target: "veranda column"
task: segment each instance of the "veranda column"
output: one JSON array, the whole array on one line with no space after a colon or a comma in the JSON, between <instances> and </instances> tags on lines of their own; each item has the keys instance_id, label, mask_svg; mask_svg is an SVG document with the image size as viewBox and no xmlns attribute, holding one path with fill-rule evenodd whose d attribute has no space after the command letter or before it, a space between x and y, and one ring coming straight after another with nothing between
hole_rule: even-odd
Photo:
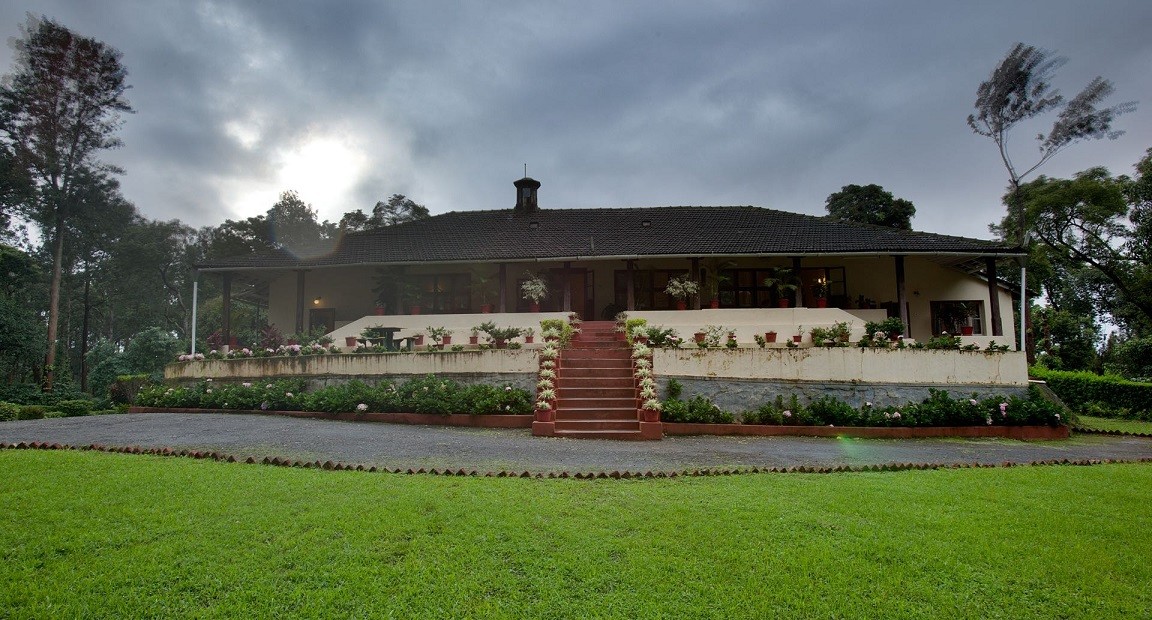
<instances>
[{"instance_id":1,"label":"veranda column","mask_svg":"<svg viewBox=\"0 0 1152 620\"><path fill-rule=\"evenodd\" d=\"M700 258L691 258L691 280L696 282L699 292L700 284L701 284L699 276L700 272ZM697 310L701 310L701 295L698 291L694 297L693 305L693 309Z\"/></svg>"},{"instance_id":2,"label":"veranda column","mask_svg":"<svg viewBox=\"0 0 1152 620\"><path fill-rule=\"evenodd\" d=\"M792 274L796 282L802 283L800 276L802 265L802 257L797 256L793 257ZM793 307L797 308L802 306L804 300L803 295L803 287L802 284L796 287L794 294Z\"/></svg>"},{"instance_id":3,"label":"veranda column","mask_svg":"<svg viewBox=\"0 0 1152 620\"><path fill-rule=\"evenodd\" d=\"M567 312L571 312L571 262L563 262L563 285L564 289L562 299L562 311Z\"/></svg>"},{"instance_id":4,"label":"veranda column","mask_svg":"<svg viewBox=\"0 0 1152 620\"><path fill-rule=\"evenodd\" d=\"M224 345L231 346L231 273L226 273L222 275L222 332Z\"/></svg>"},{"instance_id":5,"label":"veranda column","mask_svg":"<svg viewBox=\"0 0 1152 620\"><path fill-rule=\"evenodd\" d=\"M904 256L894 256L895 264L895 268L897 301L898 305L900 318L904 325L904 337L910 336L909 315L907 305Z\"/></svg>"},{"instance_id":6,"label":"veranda column","mask_svg":"<svg viewBox=\"0 0 1152 620\"><path fill-rule=\"evenodd\" d=\"M499 289L498 300L498 312L502 313L506 312L507 269L506 263L500 263L498 270Z\"/></svg>"},{"instance_id":7,"label":"veranda column","mask_svg":"<svg viewBox=\"0 0 1152 620\"><path fill-rule=\"evenodd\" d=\"M999 294L997 282L997 267L995 258L986 258L986 275L988 282L989 308L992 336L1003 336L1003 329L1001 311L999 301Z\"/></svg>"},{"instance_id":8,"label":"veranda column","mask_svg":"<svg viewBox=\"0 0 1152 620\"><path fill-rule=\"evenodd\" d=\"M626 309L629 313L635 310L635 293L634 274L635 260L627 260L626 263L627 272L626 293Z\"/></svg>"},{"instance_id":9,"label":"veranda column","mask_svg":"<svg viewBox=\"0 0 1152 620\"><path fill-rule=\"evenodd\" d=\"M305 270L297 270L296 308L295 323L295 333L304 333L305 285Z\"/></svg>"}]
</instances>

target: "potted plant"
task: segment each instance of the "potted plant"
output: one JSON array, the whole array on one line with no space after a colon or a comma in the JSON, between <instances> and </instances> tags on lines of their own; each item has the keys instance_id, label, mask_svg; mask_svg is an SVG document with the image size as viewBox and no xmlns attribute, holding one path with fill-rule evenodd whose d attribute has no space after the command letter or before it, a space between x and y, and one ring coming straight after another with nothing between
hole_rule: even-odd
<instances>
[{"instance_id":1,"label":"potted plant","mask_svg":"<svg viewBox=\"0 0 1152 620\"><path fill-rule=\"evenodd\" d=\"M685 310L687 306L687 299L699 292L699 287L698 283L691 279L689 275L685 274L671 278L665 288L665 292L677 300L677 310Z\"/></svg>"},{"instance_id":2,"label":"potted plant","mask_svg":"<svg viewBox=\"0 0 1152 620\"><path fill-rule=\"evenodd\" d=\"M707 281L707 294L710 301L709 305L711 309L718 309L720 305L719 292L720 287L731 282L731 277L722 272L735 267L736 263L729 261L712 260L705 264L710 276Z\"/></svg>"},{"instance_id":3,"label":"potted plant","mask_svg":"<svg viewBox=\"0 0 1152 620\"><path fill-rule=\"evenodd\" d=\"M777 332L773 331L769 331L764 333L764 338L767 343L775 343L777 338Z\"/></svg>"},{"instance_id":4,"label":"potted plant","mask_svg":"<svg viewBox=\"0 0 1152 620\"><path fill-rule=\"evenodd\" d=\"M357 336L346 336L346 346L355 348L358 344L358 340Z\"/></svg>"},{"instance_id":5,"label":"potted plant","mask_svg":"<svg viewBox=\"0 0 1152 620\"><path fill-rule=\"evenodd\" d=\"M953 334L960 333L963 335L972 335L973 329L970 323L970 319L975 313L966 303L959 301L941 303L937 310L937 317L941 324L944 331Z\"/></svg>"},{"instance_id":6,"label":"potted plant","mask_svg":"<svg viewBox=\"0 0 1152 620\"><path fill-rule=\"evenodd\" d=\"M478 340L480 328L476 326L471 328L469 339L469 345L478 345Z\"/></svg>"},{"instance_id":7,"label":"potted plant","mask_svg":"<svg viewBox=\"0 0 1152 620\"><path fill-rule=\"evenodd\" d=\"M548 296L548 283L542 275L537 273L525 272L525 279L521 284L522 298L530 302L530 312L540 312L540 302Z\"/></svg>"},{"instance_id":8,"label":"potted plant","mask_svg":"<svg viewBox=\"0 0 1152 620\"><path fill-rule=\"evenodd\" d=\"M452 330L445 327L436 327L428 326L426 329L427 334L433 341L437 348L443 349L445 345L451 344L451 338Z\"/></svg>"},{"instance_id":9,"label":"potted plant","mask_svg":"<svg viewBox=\"0 0 1152 620\"><path fill-rule=\"evenodd\" d=\"M889 340L895 342L904 334L905 327L903 321L898 317L890 317L879 323L879 331L883 331L887 336Z\"/></svg>"},{"instance_id":10,"label":"potted plant","mask_svg":"<svg viewBox=\"0 0 1152 620\"><path fill-rule=\"evenodd\" d=\"M819 278L813 288L813 292L817 308L827 308L827 286L825 278Z\"/></svg>"},{"instance_id":11,"label":"potted plant","mask_svg":"<svg viewBox=\"0 0 1152 620\"><path fill-rule=\"evenodd\" d=\"M521 335L523 335L526 344L530 344L534 343L534 339L535 331L533 328L529 327L521 329Z\"/></svg>"},{"instance_id":12,"label":"potted plant","mask_svg":"<svg viewBox=\"0 0 1152 620\"><path fill-rule=\"evenodd\" d=\"M803 338L804 330L803 325L797 325L797 331L792 337L792 342L797 345L801 343Z\"/></svg>"},{"instance_id":13,"label":"potted plant","mask_svg":"<svg viewBox=\"0 0 1152 620\"><path fill-rule=\"evenodd\" d=\"M769 270L769 274L763 281L763 285L772 290L776 294L778 301L778 307L785 308L790 307L790 299L787 294L792 293L793 295L799 286L799 281L792 269L786 268L774 268Z\"/></svg>"},{"instance_id":14,"label":"potted plant","mask_svg":"<svg viewBox=\"0 0 1152 620\"><path fill-rule=\"evenodd\" d=\"M493 308L491 302L494 290L494 284L496 280L496 275L489 271L483 271L479 269L473 271L473 289L476 293L480 302L480 309L482 314L486 314L491 313Z\"/></svg>"}]
</instances>

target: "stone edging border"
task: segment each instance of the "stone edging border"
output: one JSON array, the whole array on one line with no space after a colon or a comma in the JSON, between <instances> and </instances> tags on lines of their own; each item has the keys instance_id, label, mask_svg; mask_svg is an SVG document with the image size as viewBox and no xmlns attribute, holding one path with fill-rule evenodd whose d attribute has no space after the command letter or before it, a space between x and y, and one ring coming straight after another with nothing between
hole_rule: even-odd
<instances>
[{"instance_id":1,"label":"stone edging border","mask_svg":"<svg viewBox=\"0 0 1152 620\"><path fill-rule=\"evenodd\" d=\"M243 459L217 451L177 450L170 448L143 448L139 446L108 446L101 444L91 444L84 446L32 441L34 442L0 443L0 450L73 450L208 459L224 462L268 465L342 471L362 471L414 475L420 474L448 476L553 479L641 479L720 476L765 473L816 473L820 474L893 471L990 468L1004 467L1069 465L1080 466L1112 464L1152 463L1152 457L1133 459L1056 459L1022 462L1005 461L1000 463L896 463L856 466L805 466L702 469L661 472L569 472L491 471L483 472L473 469L409 469L368 466L330 461L304 461L275 457L265 457L259 460L250 456Z\"/></svg>"},{"instance_id":2,"label":"stone edging border","mask_svg":"<svg viewBox=\"0 0 1152 620\"><path fill-rule=\"evenodd\" d=\"M1072 430L1077 433L1090 434L1127 437L1148 438L1152 438L1152 433L1141 433L1125 431L1112 430L1094 429L1082 427L1073 427Z\"/></svg>"},{"instance_id":3,"label":"stone edging border","mask_svg":"<svg viewBox=\"0 0 1152 620\"><path fill-rule=\"evenodd\" d=\"M1069 438L1069 427L1031 426L891 427L856 427L675 423L665 421L662 425L664 436L703 435L850 437L888 439L952 437L998 437L1022 440L1056 440ZM296 411L137 407L131 407L128 413L206 413L271 415L288 417L346 421L458 427L524 429L532 428L533 415L497 415L386 413L339 413Z\"/></svg>"}]
</instances>

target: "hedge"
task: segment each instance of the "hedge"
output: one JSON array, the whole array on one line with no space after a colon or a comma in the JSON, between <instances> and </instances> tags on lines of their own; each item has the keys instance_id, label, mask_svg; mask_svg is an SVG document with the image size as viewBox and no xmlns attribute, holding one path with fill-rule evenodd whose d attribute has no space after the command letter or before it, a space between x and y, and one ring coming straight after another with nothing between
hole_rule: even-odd
<instances>
[{"instance_id":1,"label":"hedge","mask_svg":"<svg viewBox=\"0 0 1152 620\"><path fill-rule=\"evenodd\" d=\"M1054 392L1070 407L1079 412L1100 416L1115 417L1134 417L1142 419L1152 420L1152 384L1130 381L1117 376L1107 375L1102 376L1089 372L1059 371L1036 367L1029 370L1031 376L1045 381Z\"/></svg>"}]
</instances>

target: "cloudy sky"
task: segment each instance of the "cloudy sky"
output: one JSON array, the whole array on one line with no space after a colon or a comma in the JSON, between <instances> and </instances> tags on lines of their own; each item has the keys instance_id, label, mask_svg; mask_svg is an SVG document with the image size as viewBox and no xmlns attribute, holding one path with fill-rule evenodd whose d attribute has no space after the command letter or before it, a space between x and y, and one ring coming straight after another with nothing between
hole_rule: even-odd
<instances>
[{"instance_id":1,"label":"cloudy sky","mask_svg":"<svg viewBox=\"0 0 1152 620\"><path fill-rule=\"evenodd\" d=\"M1125 174L1152 144L1151 3L1146 0L939 2L619 2L265 1L208 2L192 0L0 0L0 23L12 38L30 10L118 48L129 71L133 113L121 131L125 146L106 157L125 167L124 193L148 217L205 225L264 212L283 190L294 189L327 220L402 192L436 212L510 207L523 166L542 183L541 207L588 207L746 204L823 215L825 197L847 184L876 183L917 205L916 229L983 237L1002 211L999 203L1007 178L991 141L972 134L966 124L978 85L1017 40L1057 52L1069 59L1054 81L1070 97L1098 74L1118 87L1111 103L1138 100L1139 110L1119 118L1122 138L1075 145L1041 170L1050 176L1065 176L1097 164ZM1020 163L1032 160L1039 125L1016 131L1012 147ZM11 70L12 51L2 48L0 68Z\"/></svg>"}]
</instances>

